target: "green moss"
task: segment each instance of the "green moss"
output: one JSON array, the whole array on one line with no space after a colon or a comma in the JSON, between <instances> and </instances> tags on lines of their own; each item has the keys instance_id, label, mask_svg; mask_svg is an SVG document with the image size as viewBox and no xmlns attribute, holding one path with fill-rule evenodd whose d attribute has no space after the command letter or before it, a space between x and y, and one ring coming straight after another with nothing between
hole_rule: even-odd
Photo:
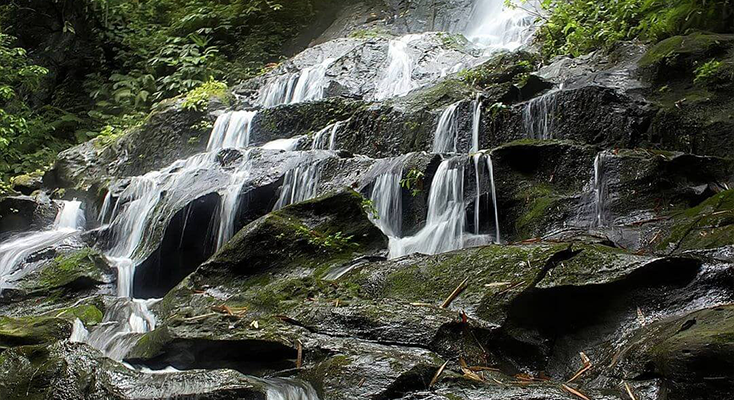
<instances>
[{"instance_id":1,"label":"green moss","mask_svg":"<svg viewBox=\"0 0 734 400\"><path fill-rule=\"evenodd\" d=\"M372 28L370 29L362 29L356 30L350 33L348 37L355 39L367 39L388 38L392 37L390 32L380 28Z\"/></svg>"},{"instance_id":2,"label":"green moss","mask_svg":"<svg viewBox=\"0 0 734 400\"><path fill-rule=\"evenodd\" d=\"M639 66L643 68L647 68L655 66L670 65L676 62L679 57L703 54L721 45L722 40L727 41L728 37L724 35L717 35L701 33L695 33L685 36L675 36L664 40L651 47L639 61Z\"/></svg>"},{"instance_id":3,"label":"green moss","mask_svg":"<svg viewBox=\"0 0 734 400\"><path fill-rule=\"evenodd\" d=\"M49 312L45 315L66 319L72 321L78 318L83 322L85 326L92 326L101 322L103 318L103 312L95 305L83 304Z\"/></svg>"},{"instance_id":4,"label":"green moss","mask_svg":"<svg viewBox=\"0 0 734 400\"><path fill-rule=\"evenodd\" d=\"M227 105L231 100L230 93L229 95L227 84L223 82L212 80L206 81L193 90L187 93L182 104L182 108L186 110L204 111L208 105L211 98L215 97L220 99Z\"/></svg>"},{"instance_id":5,"label":"green moss","mask_svg":"<svg viewBox=\"0 0 734 400\"><path fill-rule=\"evenodd\" d=\"M71 323L64 319L38 316L15 318L0 316L0 349L4 349L17 346L47 343L67 338L71 331Z\"/></svg>"},{"instance_id":6,"label":"green moss","mask_svg":"<svg viewBox=\"0 0 734 400\"><path fill-rule=\"evenodd\" d=\"M87 284L81 281L103 282L103 275L102 268L108 267L101 255L96 251L90 248L85 248L74 252L56 257L52 262L46 265L41 269L37 279L31 280L25 287L33 291L41 291Z\"/></svg>"},{"instance_id":7,"label":"green moss","mask_svg":"<svg viewBox=\"0 0 734 400\"><path fill-rule=\"evenodd\" d=\"M695 207L674 213L671 217L671 226L667 235L658 246L658 250L675 250L682 251L687 250L716 248L734 243L734 190L728 190L713 196Z\"/></svg>"}]
</instances>

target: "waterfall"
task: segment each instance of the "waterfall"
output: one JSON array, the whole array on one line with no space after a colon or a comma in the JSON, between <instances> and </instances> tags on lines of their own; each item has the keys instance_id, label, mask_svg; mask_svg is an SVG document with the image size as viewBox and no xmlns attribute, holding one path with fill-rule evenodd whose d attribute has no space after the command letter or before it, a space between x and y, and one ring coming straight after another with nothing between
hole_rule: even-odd
<instances>
[{"instance_id":1,"label":"waterfall","mask_svg":"<svg viewBox=\"0 0 734 400\"><path fill-rule=\"evenodd\" d=\"M240 194L244 185L250 176L249 168L243 168L232 174L230 181L222 197L219 213L219 225L216 248L221 248L227 241L233 237L236 216L240 203ZM244 164L248 163L250 158L251 150L244 152L243 160Z\"/></svg>"},{"instance_id":2,"label":"waterfall","mask_svg":"<svg viewBox=\"0 0 734 400\"><path fill-rule=\"evenodd\" d=\"M475 173L476 191L475 197L474 218L474 226L475 234L478 235L480 234L480 202L481 198L480 185L480 168L479 166L482 155L480 154L474 154L472 157L474 164Z\"/></svg>"},{"instance_id":3,"label":"waterfall","mask_svg":"<svg viewBox=\"0 0 734 400\"><path fill-rule=\"evenodd\" d=\"M313 150L336 150L336 139L338 131L347 121L339 121L329 125L317 132L314 136L311 148Z\"/></svg>"},{"instance_id":4,"label":"waterfall","mask_svg":"<svg viewBox=\"0 0 734 400\"><path fill-rule=\"evenodd\" d=\"M235 111L223 114L216 121L211 133L207 147L208 152L216 151L225 148L243 148L249 146L251 126L253 120L257 112L255 111Z\"/></svg>"},{"instance_id":5,"label":"waterfall","mask_svg":"<svg viewBox=\"0 0 734 400\"><path fill-rule=\"evenodd\" d=\"M607 223L606 206L606 180L604 174L604 166L603 164L605 156L605 152L601 152L596 155L593 163L594 173L593 187L594 193L594 224L598 227L605 227Z\"/></svg>"},{"instance_id":6,"label":"waterfall","mask_svg":"<svg viewBox=\"0 0 734 400\"><path fill-rule=\"evenodd\" d=\"M558 111L558 106L556 92L550 92L531 100L526 103L522 112L523 124L526 134L530 138L543 140L552 139L554 126L553 126L555 115Z\"/></svg>"},{"instance_id":7,"label":"waterfall","mask_svg":"<svg viewBox=\"0 0 734 400\"><path fill-rule=\"evenodd\" d=\"M525 10L519 7L507 7L504 0L476 0L474 4L469 22L463 33L473 43L490 51L501 50L514 50L529 42L535 30L534 17ZM531 8L536 6L535 0L522 3L522 8Z\"/></svg>"},{"instance_id":8,"label":"waterfall","mask_svg":"<svg viewBox=\"0 0 734 400\"><path fill-rule=\"evenodd\" d=\"M402 224L402 189L400 184L403 174L403 164L405 160L405 156L388 160L381 165L376 165L374 168L378 169L378 175L373 184L370 194L370 198L377 212L377 219L370 215L370 218L377 227L387 236L392 238L401 236Z\"/></svg>"},{"instance_id":9,"label":"waterfall","mask_svg":"<svg viewBox=\"0 0 734 400\"><path fill-rule=\"evenodd\" d=\"M5 288L13 287L13 283L33 271L33 267L19 268L30 255L59 243L75 234L79 233L84 227L86 223L80 201L73 201L59 201L60 207L52 227L44 231L23 234L0 245L0 292Z\"/></svg>"},{"instance_id":10,"label":"waterfall","mask_svg":"<svg viewBox=\"0 0 734 400\"><path fill-rule=\"evenodd\" d=\"M118 298L106 311L102 322L89 332L86 342L92 346L104 352L107 357L118 361L123 359L131 347L135 345L141 335L156 328L156 318L148 308L160 299L143 300L139 299Z\"/></svg>"},{"instance_id":11,"label":"waterfall","mask_svg":"<svg viewBox=\"0 0 734 400\"><path fill-rule=\"evenodd\" d=\"M258 102L265 107L271 107L283 104L289 104L323 99L327 81L326 76L328 69L336 59L328 58L318 64L305 68L298 73L281 75L270 79L260 90L258 98Z\"/></svg>"},{"instance_id":12,"label":"waterfall","mask_svg":"<svg viewBox=\"0 0 734 400\"><path fill-rule=\"evenodd\" d=\"M390 40L389 44L387 61L388 65L382 76L382 79L377 83L374 96L376 100L381 100L406 94L418 86L412 79L413 65L413 59L408 51L409 43L420 35L406 35L399 38Z\"/></svg>"},{"instance_id":13,"label":"waterfall","mask_svg":"<svg viewBox=\"0 0 734 400\"><path fill-rule=\"evenodd\" d=\"M267 389L266 396L266 400L319 400L318 394L315 390L309 383L299 380L284 378L270 378L260 380L265 384Z\"/></svg>"},{"instance_id":14,"label":"waterfall","mask_svg":"<svg viewBox=\"0 0 734 400\"><path fill-rule=\"evenodd\" d=\"M443 112L440 118L435 132L432 151L435 153L457 153L457 143L459 132L458 126L457 111L461 101L449 105Z\"/></svg>"},{"instance_id":15,"label":"waterfall","mask_svg":"<svg viewBox=\"0 0 734 400\"><path fill-rule=\"evenodd\" d=\"M436 172L429 192L428 205L428 214L425 226L415 236L390 239L389 254L391 258L413 253L435 254L462 248L464 244L465 217L463 191L464 170L462 157L445 159L439 166Z\"/></svg>"},{"instance_id":16,"label":"waterfall","mask_svg":"<svg viewBox=\"0 0 734 400\"><path fill-rule=\"evenodd\" d=\"M76 318L73 324L72 331L69 340L71 342L84 342L88 339L89 333L80 319Z\"/></svg>"},{"instance_id":17,"label":"waterfall","mask_svg":"<svg viewBox=\"0 0 734 400\"><path fill-rule=\"evenodd\" d=\"M491 155L487 154L487 162L488 172L490 180L492 201L494 210L495 232L495 243L501 243L500 227L499 222L499 211L497 206L497 202L496 189L493 171L493 163Z\"/></svg>"},{"instance_id":18,"label":"waterfall","mask_svg":"<svg viewBox=\"0 0 734 400\"><path fill-rule=\"evenodd\" d=\"M288 171L285 175L283 184L280 189L279 197L273 209L278 210L288 205L293 204L314 198L316 196L320 178L320 163L316 162L308 165L302 165Z\"/></svg>"},{"instance_id":19,"label":"waterfall","mask_svg":"<svg viewBox=\"0 0 734 400\"><path fill-rule=\"evenodd\" d=\"M474 107L472 126L472 143L471 152L479 152L479 141L481 118L481 114L482 102L478 93L477 96L473 103Z\"/></svg>"},{"instance_id":20,"label":"waterfall","mask_svg":"<svg viewBox=\"0 0 734 400\"><path fill-rule=\"evenodd\" d=\"M259 148L265 149L276 150L293 151L297 150L301 142L306 138L305 135L302 135L291 138L281 139L277 139L264 144Z\"/></svg>"}]
</instances>

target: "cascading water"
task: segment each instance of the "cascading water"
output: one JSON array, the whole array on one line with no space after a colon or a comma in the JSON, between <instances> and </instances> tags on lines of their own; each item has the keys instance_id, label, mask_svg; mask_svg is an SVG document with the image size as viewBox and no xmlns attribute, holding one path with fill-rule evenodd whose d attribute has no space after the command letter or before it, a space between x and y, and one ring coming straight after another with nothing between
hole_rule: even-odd
<instances>
[{"instance_id":1,"label":"cascading water","mask_svg":"<svg viewBox=\"0 0 734 400\"><path fill-rule=\"evenodd\" d=\"M302 135L291 138L283 139L277 139L267 143L263 144L260 148L274 150L293 151L297 150L302 142L306 139L306 135Z\"/></svg>"},{"instance_id":2,"label":"cascading water","mask_svg":"<svg viewBox=\"0 0 734 400\"><path fill-rule=\"evenodd\" d=\"M309 383L297 380L284 378L271 378L261 380L266 384L267 390L266 395L268 400L319 400L317 392L315 390Z\"/></svg>"},{"instance_id":3,"label":"cascading water","mask_svg":"<svg viewBox=\"0 0 734 400\"><path fill-rule=\"evenodd\" d=\"M266 107L272 107L277 105L297 103L307 101L318 100L323 99L326 82L326 77L328 69L335 60L332 58L327 58L320 63L310 67L305 68L297 74L287 74L275 77L268 81L260 90L258 100L260 104Z\"/></svg>"},{"instance_id":4,"label":"cascading water","mask_svg":"<svg viewBox=\"0 0 734 400\"><path fill-rule=\"evenodd\" d=\"M406 94L417 87L412 77L414 60L409 52L409 43L420 36L418 35L406 35L396 39L390 40L389 44L387 61L388 65L376 87L375 96L375 100L381 100Z\"/></svg>"},{"instance_id":5,"label":"cascading water","mask_svg":"<svg viewBox=\"0 0 734 400\"><path fill-rule=\"evenodd\" d=\"M558 106L556 92L550 92L529 101L525 104L522 115L523 119L523 124L526 134L529 138L546 140L553 138L554 121L555 115L558 111Z\"/></svg>"},{"instance_id":6,"label":"cascading water","mask_svg":"<svg viewBox=\"0 0 734 400\"><path fill-rule=\"evenodd\" d=\"M457 110L462 101L449 105L443 112L440 118L435 132L433 144L433 153L457 153L457 144L459 132L458 125Z\"/></svg>"},{"instance_id":7,"label":"cascading water","mask_svg":"<svg viewBox=\"0 0 734 400\"><path fill-rule=\"evenodd\" d=\"M606 206L605 207L606 199L606 180L604 174L604 166L605 152L601 152L594 158L594 207L595 219L594 217L595 226L600 227L605 227L607 223Z\"/></svg>"},{"instance_id":8,"label":"cascading water","mask_svg":"<svg viewBox=\"0 0 734 400\"><path fill-rule=\"evenodd\" d=\"M0 245L0 292L5 288L13 287L13 282L17 281L32 271L32 266L20 268L24 260L31 255L41 250L59 243L82 230L85 224L84 212L81 208L81 202L75 201L60 201L60 207L53 225L49 230L22 235Z\"/></svg>"},{"instance_id":9,"label":"cascading water","mask_svg":"<svg viewBox=\"0 0 734 400\"><path fill-rule=\"evenodd\" d=\"M302 165L288 171L285 176L283 185L281 187L279 197L273 209L278 210L288 205L304 201L312 198L316 196L320 178L320 166L319 162L315 162L308 165Z\"/></svg>"},{"instance_id":10,"label":"cascading water","mask_svg":"<svg viewBox=\"0 0 734 400\"><path fill-rule=\"evenodd\" d=\"M257 112L255 111L235 111L226 113L220 116L215 123L207 146L207 152L217 151L224 148L243 148L249 146L251 126L253 120Z\"/></svg>"},{"instance_id":11,"label":"cascading water","mask_svg":"<svg viewBox=\"0 0 734 400\"><path fill-rule=\"evenodd\" d=\"M497 204L497 200L496 189L493 170L493 162L491 156L487 153L487 162L488 172L490 180L492 201L494 210L495 228L495 243L501 243L500 227L499 222L499 210Z\"/></svg>"},{"instance_id":12,"label":"cascading water","mask_svg":"<svg viewBox=\"0 0 734 400\"><path fill-rule=\"evenodd\" d=\"M315 134L314 137L311 148L313 150L336 150L336 142L337 134L339 130L347 121L339 121L329 125L324 128Z\"/></svg>"},{"instance_id":13,"label":"cascading water","mask_svg":"<svg viewBox=\"0 0 734 400\"><path fill-rule=\"evenodd\" d=\"M389 256L392 258L414 253L434 254L462 248L464 244L465 217L463 192L464 188L464 171L463 160L460 156L443 160L436 172L429 192L427 220L425 226L416 235L408 237L391 239L389 245Z\"/></svg>"},{"instance_id":14,"label":"cascading water","mask_svg":"<svg viewBox=\"0 0 734 400\"><path fill-rule=\"evenodd\" d=\"M529 42L535 30L534 18L527 10L537 7L534 1L525 2L517 7L508 7L503 0L476 0L474 4L469 22L463 33L473 43L490 51L503 50L514 50Z\"/></svg>"},{"instance_id":15,"label":"cascading water","mask_svg":"<svg viewBox=\"0 0 734 400\"><path fill-rule=\"evenodd\" d=\"M402 226L402 191L400 183L403 175L403 164L405 160L405 156L383 162L373 167L378 175L373 184L370 194L370 199L374 205L377 214L376 216L370 215L372 221L384 234L390 238L397 238L401 236Z\"/></svg>"},{"instance_id":16,"label":"cascading water","mask_svg":"<svg viewBox=\"0 0 734 400\"><path fill-rule=\"evenodd\" d=\"M499 215L497 205L495 184L494 179L492 158L489 154L477 153L472 156L475 172L476 194L474 208L474 233L479 238L481 235L481 214L481 178L483 174L482 162L486 163L487 169L487 176L489 180L490 194L492 202L493 214L493 221L495 228L493 241L497 244L501 242L499 223Z\"/></svg>"},{"instance_id":17,"label":"cascading water","mask_svg":"<svg viewBox=\"0 0 734 400\"><path fill-rule=\"evenodd\" d=\"M479 141L481 121L481 115L482 101L478 93L473 103L473 110L472 133L472 143L471 152L473 153L479 151Z\"/></svg>"}]
</instances>

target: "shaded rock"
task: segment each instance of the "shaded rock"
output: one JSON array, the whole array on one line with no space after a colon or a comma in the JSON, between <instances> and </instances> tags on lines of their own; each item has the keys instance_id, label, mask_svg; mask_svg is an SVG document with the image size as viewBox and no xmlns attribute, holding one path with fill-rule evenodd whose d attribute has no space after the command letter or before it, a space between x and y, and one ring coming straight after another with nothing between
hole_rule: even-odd
<instances>
[{"instance_id":1,"label":"shaded rock","mask_svg":"<svg viewBox=\"0 0 734 400\"><path fill-rule=\"evenodd\" d=\"M224 370L208 372L197 371L161 374L143 373L126 368L121 364L104 357L99 352L84 344L60 342L48 347L26 346L5 352L0 360L0 395L9 400L29 398L52 399L64 398L87 399L118 399L122 400L145 399L182 399L194 397L202 399L265 399L267 388L265 383L230 370Z\"/></svg>"},{"instance_id":2,"label":"shaded rock","mask_svg":"<svg viewBox=\"0 0 734 400\"><path fill-rule=\"evenodd\" d=\"M734 333L734 311L731 306L721 306L714 308L702 310L679 317L660 321L643 328L620 350L612 366L612 373L624 379L641 379L645 377L660 377L663 381L663 390L667 392L670 399L687 399L724 398L730 397L734 391L734 367L732 363L734 352L732 337Z\"/></svg>"},{"instance_id":3,"label":"shaded rock","mask_svg":"<svg viewBox=\"0 0 734 400\"><path fill-rule=\"evenodd\" d=\"M55 341L68 338L71 333L71 323L64 319L48 317L25 317L15 318L2 316L0 319L0 350L4 350L13 347L40 344L48 344Z\"/></svg>"},{"instance_id":4,"label":"shaded rock","mask_svg":"<svg viewBox=\"0 0 734 400\"><path fill-rule=\"evenodd\" d=\"M0 198L0 236L5 236L6 233L33 230L41 230L51 225L54 221L59 208L57 204L43 197L13 196Z\"/></svg>"},{"instance_id":5,"label":"shaded rock","mask_svg":"<svg viewBox=\"0 0 734 400\"><path fill-rule=\"evenodd\" d=\"M31 195L38 190L40 190L43 182L43 173L39 171L35 172L13 177L11 180L12 187L15 191L19 192L24 195Z\"/></svg>"}]
</instances>

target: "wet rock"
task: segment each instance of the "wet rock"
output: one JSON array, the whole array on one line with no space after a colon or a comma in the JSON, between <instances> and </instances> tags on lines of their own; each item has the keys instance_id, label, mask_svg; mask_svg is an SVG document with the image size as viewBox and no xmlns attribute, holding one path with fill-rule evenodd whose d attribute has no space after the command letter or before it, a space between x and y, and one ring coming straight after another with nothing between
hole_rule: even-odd
<instances>
[{"instance_id":1,"label":"wet rock","mask_svg":"<svg viewBox=\"0 0 734 400\"><path fill-rule=\"evenodd\" d=\"M643 328L621 349L613 363L611 373L621 378L635 380L656 377L663 379L662 390L668 393L669 399L702 399L714 397L721 398L729 397L734 391L734 367L732 363L734 352L731 339L734 329L734 311L731 306L720 306L657 322Z\"/></svg>"},{"instance_id":2,"label":"wet rock","mask_svg":"<svg viewBox=\"0 0 734 400\"><path fill-rule=\"evenodd\" d=\"M15 318L2 316L0 319L0 350L5 350L9 348L20 346L42 344L48 344L55 341L68 338L71 333L71 323L65 319L46 317L25 317Z\"/></svg>"},{"instance_id":3,"label":"wet rock","mask_svg":"<svg viewBox=\"0 0 734 400\"><path fill-rule=\"evenodd\" d=\"M19 192L24 195L31 195L35 192L41 189L42 183L43 173L39 171L35 172L13 177L11 180L12 186L15 191Z\"/></svg>"},{"instance_id":4,"label":"wet rock","mask_svg":"<svg viewBox=\"0 0 734 400\"><path fill-rule=\"evenodd\" d=\"M44 197L12 196L0 198L0 236L4 236L11 232L33 230L41 230L53 224L55 218L58 211L58 205Z\"/></svg>"},{"instance_id":5,"label":"wet rock","mask_svg":"<svg viewBox=\"0 0 734 400\"><path fill-rule=\"evenodd\" d=\"M197 371L159 374L143 373L126 368L121 364L104 357L99 352L84 344L60 342L48 347L36 346L20 347L3 353L0 366L0 394L3 398L12 400L25 398L54 399L64 398L85 399L117 399L122 400L145 399L180 399L194 397L204 399L266 399L267 384L230 370L210 371Z\"/></svg>"}]
</instances>

